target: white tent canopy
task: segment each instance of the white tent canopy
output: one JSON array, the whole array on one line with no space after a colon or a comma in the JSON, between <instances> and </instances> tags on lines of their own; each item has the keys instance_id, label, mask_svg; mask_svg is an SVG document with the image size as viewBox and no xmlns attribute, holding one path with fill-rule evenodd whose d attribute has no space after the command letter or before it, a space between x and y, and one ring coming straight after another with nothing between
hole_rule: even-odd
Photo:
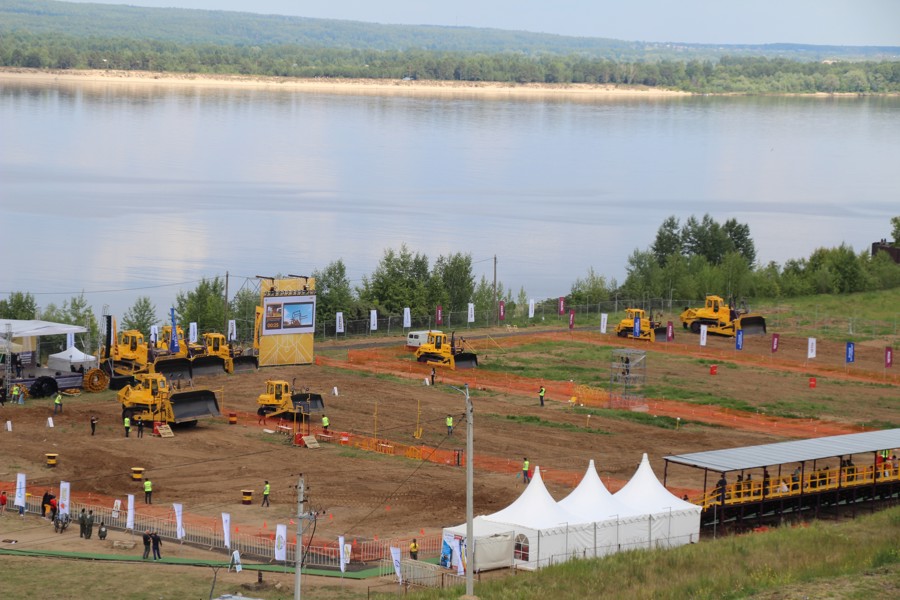
<instances>
[{"instance_id":1,"label":"white tent canopy","mask_svg":"<svg viewBox=\"0 0 900 600\"><path fill-rule=\"evenodd\" d=\"M39 320L24 320L0 319L0 336L5 335L9 326L11 332L11 336L15 338L26 337L33 337L55 335L59 335L71 333L83 333L88 330L84 327Z\"/></svg>"},{"instance_id":2,"label":"white tent canopy","mask_svg":"<svg viewBox=\"0 0 900 600\"><path fill-rule=\"evenodd\" d=\"M98 366L96 357L86 354L73 346L61 352L49 356L47 366L49 369L57 371L71 371L73 367L77 371L82 365L85 370Z\"/></svg>"}]
</instances>

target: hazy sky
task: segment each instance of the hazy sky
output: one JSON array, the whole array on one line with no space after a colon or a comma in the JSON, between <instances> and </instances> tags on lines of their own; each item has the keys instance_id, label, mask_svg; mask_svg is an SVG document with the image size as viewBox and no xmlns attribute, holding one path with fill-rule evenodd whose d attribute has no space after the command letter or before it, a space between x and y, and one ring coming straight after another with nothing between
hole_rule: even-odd
<instances>
[{"instance_id":1,"label":"hazy sky","mask_svg":"<svg viewBox=\"0 0 900 600\"><path fill-rule=\"evenodd\" d=\"M455 0L444 2L429 0L73 0L100 3L238 11L397 24L423 24L498 28L581 36L662 42L749 44L784 42L808 44L900 46L900 0L633 0L627 1L579 0Z\"/></svg>"}]
</instances>

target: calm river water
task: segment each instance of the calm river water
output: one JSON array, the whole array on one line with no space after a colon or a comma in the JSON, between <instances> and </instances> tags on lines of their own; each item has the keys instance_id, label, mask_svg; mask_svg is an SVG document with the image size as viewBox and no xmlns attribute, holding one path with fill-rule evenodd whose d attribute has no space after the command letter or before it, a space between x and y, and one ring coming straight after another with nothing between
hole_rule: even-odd
<instances>
[{"instance_id":1,"label":"calm river water","mask_svg":"<svg viewBox=\"0 0 900 600\"><path fill-rule=\"evenodd\" d=\"M720 221L733 217L750 225L761 262L807 256L815 247L848 243L859 251L890 232L889 218L900 213L900 98L693 98L577 101L383 96L82 83L23 83L0 80L0 214L4 258L0 263L0 293L31 291L42 306L84 291L98 314L104 304L119 315L140 295L150 295L161 317L180 289L191 290L199 278L231 273L233 291L253 275L306 274L342 257L355 284L374 269L385 250L405 244L431 258L456 251L471 252L479 275L492 276L492 256L498 257L498 278L507 286L537 298L561 296L589 269L622 281L628 254L651 243L664 217L710 214Z\"/></svg>"}]
</instances>

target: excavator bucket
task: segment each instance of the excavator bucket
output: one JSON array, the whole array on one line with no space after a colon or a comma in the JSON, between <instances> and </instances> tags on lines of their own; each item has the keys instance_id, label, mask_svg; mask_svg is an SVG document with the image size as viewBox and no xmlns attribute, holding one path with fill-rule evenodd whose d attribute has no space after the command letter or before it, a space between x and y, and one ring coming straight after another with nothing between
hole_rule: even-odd
<instances>
[{"instance_id":1,"label":"excavator bucket","mask_svg":"<svg viewBox=\"0 0 900 600\"><path fill-rule=\"evenodd\" d=\"M175 423L180 423L221 416L216 396L211 390L189 390L171 393L170 400Z\"/></svg>"},{"instance_id":2,"label":"excavator bucket","mask_svg":"<svg viewBox=\"0 0 900 600\"><path fill-rule=\"evenodd\" d=\"M175 357L159 357L153 364L153 371L164 375L169 379L192 379L191 359Z\"/></svg>"},{"instance_id":3,"label":"excavator bucket","mask_svg":"<svg viewBox=\"0 0 900 600\"><path fill-rule=\"evenodd\" d=\"M478 365L477 355L472 352L461 352L455 356L454 359L456 369L467 369L476 368Z\"/></svg>"},{"instance_id":4,"label":"excavator bucket","mask_svg":"<svg viewBox=\"0 0 900 600\"><path fill-rule=\"evenodd\" d=\"M240 355L233 358L233 372L235 373L257 371L258 369L258 357L253 355Z\"/></svg>"},{"instance_id":5,"label":"excavator bucket","mask_svg":"<svg viewBox=\"0 0 900 600\"><path fill-rule=\"evenodd\" d=\"M191 370L194 377L203 376L214 376L223 374L227 372L226 360L219 356L205 355L203 356L195 356L191 361Z\"/></svg>"},{"instance_id":6,"label":"excavator bucket","mask_svg":"<svg viewBox=\"0 0 900 600\"><path fill-rule=\"evenodd\" d=\"M740 319L740 329L743 330L745 335L766 335L766 322L764 317L760 316L742 316Z\"/></svg>"}]
</instances>

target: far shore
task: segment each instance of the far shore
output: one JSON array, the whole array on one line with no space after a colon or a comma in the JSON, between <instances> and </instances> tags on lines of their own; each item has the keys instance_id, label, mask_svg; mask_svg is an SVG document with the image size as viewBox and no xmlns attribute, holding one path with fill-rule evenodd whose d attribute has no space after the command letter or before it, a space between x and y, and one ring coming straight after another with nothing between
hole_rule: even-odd
<instances>
[{"instance_id":1,"label":"far shore","mask_svg":"<svg viewBox=\"0 0 900 600\"><path fill-rule=\"evenodd\" d=\"M689 96L691 93L643 86L625 86L590 84L515 84L488 82L324 78L306 79L281 77L110 70L43 70L12 68L0 68L0 81L107 84L112 85L166 85L203 88L225 88L270 90L274 89L299 92L338 93L364 95L469 95L489 98L493 97L546 98L550 97L581 98L663 98Z\"/></svg>"}]
</instances>

